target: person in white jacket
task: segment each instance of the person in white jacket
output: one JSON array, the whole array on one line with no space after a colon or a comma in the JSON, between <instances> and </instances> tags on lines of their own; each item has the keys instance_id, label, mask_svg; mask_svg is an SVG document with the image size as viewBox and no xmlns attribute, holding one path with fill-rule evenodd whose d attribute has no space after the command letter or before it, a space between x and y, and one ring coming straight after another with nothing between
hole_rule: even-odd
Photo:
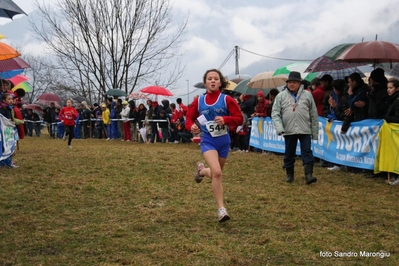
<instances>
[{"instance_id":1,"label":"person in white jacket","mask_svg":"<svg viewBox=\"0 0 399 266\"><path fill-rule=\"evenodd\" d=\"M277 94L272 109L272 118L277 134L283 136L285 141L284 167L286 170L287 177L286 181L290 183L294 181L294 168L296 153L297 142L300 141L301 156L303 163L306 180L306 184L310 184L316 182L317 178L313 177L313 171L314 159L311 147L311 140L318 140L318 115L316 105L314 100L312 94L305 90L301 84L302 79L299 72L292 71L287 80L287 85L281 93Z\"/></svg>"},{"instance_id":2,"label":"person in white jacket","mask_svg":"<svg viewBox=\"0 0 399 266\"><path fill-rule=\"evenodd\" d=\"M131 141L132 139L130 127L130 123L129 118L130 109L128 105L128 103L126 100L122 102L122 106L121 117L123 124L124 139L121 140L123 141Z\"/></svg>"}]
</instances>

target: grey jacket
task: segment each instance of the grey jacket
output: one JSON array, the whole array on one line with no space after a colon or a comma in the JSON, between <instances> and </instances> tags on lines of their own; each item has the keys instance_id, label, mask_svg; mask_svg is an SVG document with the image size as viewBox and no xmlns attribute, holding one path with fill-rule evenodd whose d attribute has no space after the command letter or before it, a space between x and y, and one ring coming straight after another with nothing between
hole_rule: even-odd
<instances>
[{"instance_id":1,"label":"grey jacket","mask_svg":"<svg viewBox=\"0 0 399 266\"><path fill-rule=\"evenodd\" d=\"M272 118L277 134L283 133L283 135L305 134L312 135L313 140L318 140L318 115L315 103L312 94L305 90L304 90L302 85L298 91L296 98L292 95L290 91L286 88L276 96L272 110Z\"/></svg>"}]
</instances>

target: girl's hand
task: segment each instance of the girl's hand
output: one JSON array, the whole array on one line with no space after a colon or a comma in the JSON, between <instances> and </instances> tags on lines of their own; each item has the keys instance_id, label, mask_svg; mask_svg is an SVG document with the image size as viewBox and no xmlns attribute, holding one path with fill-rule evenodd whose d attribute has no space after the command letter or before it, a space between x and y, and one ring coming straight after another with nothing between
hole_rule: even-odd
<instances>
[{"instance_id":1,"label":"girl's hand","mask_svg":"<svg viewBox=\"0 0 399 266\"><path fill-rule=\"evenodd\" d=\"M218 125L224 125L224 120L222 116L216 116L214 120Z\"/></svg>"},{"instance_id":2,"label":"girl's hand","mask_svg":"<svg viewBox=\"0 0 399 266\"><path fill-rule=\"evenodd\" d=\"M191 133L195 134L199 134L200 132L200 128L195 124L194 123L191 127Z\"/></svg>"}]
</instances>

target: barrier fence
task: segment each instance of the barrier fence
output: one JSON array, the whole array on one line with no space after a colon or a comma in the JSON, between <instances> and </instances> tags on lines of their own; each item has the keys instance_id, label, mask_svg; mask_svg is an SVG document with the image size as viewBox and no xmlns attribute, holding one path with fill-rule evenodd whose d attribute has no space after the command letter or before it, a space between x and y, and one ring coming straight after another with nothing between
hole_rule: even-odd
<instances>
[{"instance_id":1,"label":"barrier fence","mask_svg":"<svg viewBox=\"0 0 399 266\"><path fill-rule=\"evenodd\" d=\"M370 119L351 123L350 128L346 134L341 134L342 121L336 121L330 122L325 118L319 116L319 139L312 142L312 148L314 156L335 164L371 170L388 172L399 173L399 124L388 124L384 120ZM252 119L252 124L250 142L251 146L267 151L282 153L285 151L284 137L277 134L271 119L267 118L256 118ZM300 147L298 142L297 149L297 155L300 155Z\"/></svg>"},{"instance_id":2,"label":"barrier fence","mask_svg":"<svg viewBox=\"0 0 399 266\"><path fill-rule=\"evenodd\" d=\"M399 124L391 124L387 123L383 120L371 119L364 120L357 122L352 122L347 134L341 134L342 121L336 121L330 122L325 118L319 116L319 139L312 142L312 148L314 156L335 164L340 165L372 170L376 172L390 172L399 174ZM284 137L277 134L272 121L269 117L265 118L259 118L257 117L252 119L250 145L254 147L262 150L280 153L284 153L285 149ZM15 126L7 122L7 119L1 116L0 124L1 128L0 140L2 149L2 154L1 158L11 155L18 137ZM143 120L140 122L166 122L169 120L156 119L154 120ZM112 121L134 121L134 119L123 120L121 119L112 119ZM24 122L43 123L43 121L31 121L27 120ZM300 155L300 148L298 143L297 150L297 154ZM80 124L89 120L78 120ZM92 121L99 121L102 119L89 119ZM60 122L51 124L56 125L60 124Z\"/></svg>"}]
</instances>

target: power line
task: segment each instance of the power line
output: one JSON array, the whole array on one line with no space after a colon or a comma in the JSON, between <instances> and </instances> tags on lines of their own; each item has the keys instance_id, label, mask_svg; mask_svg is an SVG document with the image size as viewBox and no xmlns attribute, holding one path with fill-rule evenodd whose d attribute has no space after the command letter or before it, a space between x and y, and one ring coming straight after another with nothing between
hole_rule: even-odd
<instances>
[{"instance_id":1,"label":"power line","mask_svg":"<svg viewBox=\"0 0 399 266\"><path fill-rule=\"evenodd\" d=\"M219 67L218 69L222 69L223 67L231 57L233 55L234 51L234 50L233 48L227 57Z\"/></svg>"},{"instance_id":2,"label":"power line","mask_svg":"<svg viewBox=\"0 0 399 266\"><path fill-rule=\"evenodd\" d=\"M286 58L276 57L268 56L253 52L245 49L241 47L239 47L241 50L242 48L242 50L255 55L271 59L281 60L288 61L312 61L315 59L298 59Z\"/></svg>"}]
</instances>

